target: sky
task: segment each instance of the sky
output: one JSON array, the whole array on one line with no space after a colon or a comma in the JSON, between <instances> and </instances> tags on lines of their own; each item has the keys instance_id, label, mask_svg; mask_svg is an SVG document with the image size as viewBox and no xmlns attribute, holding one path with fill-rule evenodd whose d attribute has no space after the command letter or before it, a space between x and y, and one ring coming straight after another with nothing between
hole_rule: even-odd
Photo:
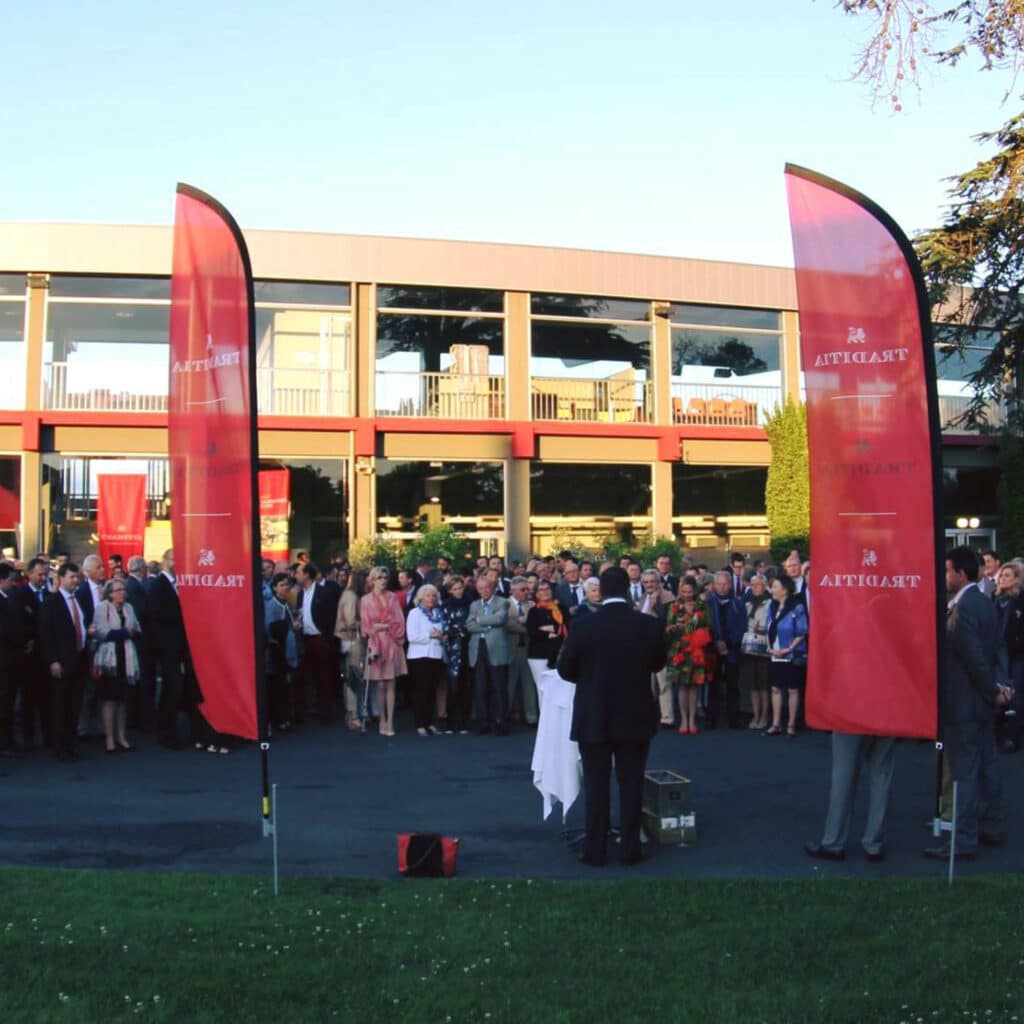
<instances>
[{"instance_id":1,"label":"sky","mask_svg":"<svg viewBox=\"0 0 1024 1024\"><path fill-rule=\"evenodd\" d=\"M46 5L9 4L0 36L0 78L7 101L0 159L0 221L170 224L176 181L186 181L215 195L244 227L539 244L792 266L783 172L786 161L809 167L862 191L891 214L909 235L941 222L949 175L967 170L986 154L971 136L1000 126L1017 108L1001 101L1010 82L968 60L962 68L926 73L920 98L910 88L898 115L849 75L870 23L835 11L831 0L735 0L717 5L681 0L626 4L595 0L498 5L484 2L297 3L56 0Z\"/></svg>"}]
</instances>

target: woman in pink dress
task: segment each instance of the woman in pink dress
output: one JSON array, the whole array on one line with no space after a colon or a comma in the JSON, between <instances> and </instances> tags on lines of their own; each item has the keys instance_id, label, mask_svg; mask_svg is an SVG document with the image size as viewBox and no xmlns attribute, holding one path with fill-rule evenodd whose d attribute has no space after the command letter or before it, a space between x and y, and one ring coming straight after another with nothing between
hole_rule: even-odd
<instances>
[{"instance_id":1,"label":"woman in pink dress","mask_svg":"<svg viewBox=\"0 0 1024 1024\"><path fill-rule=\"evenodd\" d=\"M389 570L383 567L376 567L370 571L367 581L369 592L361 598L359 603L360 631L367 638L364 677L368 682L377 681L378 702L381 712L379 734L394 737L393 715L395 702L395 677L408 673L403 646L405 635L404 617L396 596L388 590Z\"/></svg>"}]
</instances>

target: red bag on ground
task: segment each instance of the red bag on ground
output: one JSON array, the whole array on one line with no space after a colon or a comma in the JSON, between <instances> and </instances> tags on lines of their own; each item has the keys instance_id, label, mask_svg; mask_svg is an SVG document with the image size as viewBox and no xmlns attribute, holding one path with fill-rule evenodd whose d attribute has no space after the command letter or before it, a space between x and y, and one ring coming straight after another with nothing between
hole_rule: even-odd
<instances>
[{"instance_id":1,"label":"red bag on ground","mask_svg":"<svg viewBox=\"0 0 1024 1024\"><path fill-rule=\"evenodd\" d=\"M398 855L398 869L401 874L411 877L453 877L456 873L456 864L459 839L442 836L430 833L408 833L397 835Z\"/></svg>"}]
</instances>

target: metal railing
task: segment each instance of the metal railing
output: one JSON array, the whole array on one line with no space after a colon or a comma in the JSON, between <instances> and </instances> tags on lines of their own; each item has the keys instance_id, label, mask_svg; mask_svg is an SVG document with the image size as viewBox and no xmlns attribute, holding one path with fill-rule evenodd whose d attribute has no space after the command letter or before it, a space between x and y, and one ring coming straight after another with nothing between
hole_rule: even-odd
<instances>
[{"instance_id":1,"label":"metal railing","mask_svg":"<svg viewBox=\"0 0 1024 1024\"><path fill-rule=\"evenodd\" d=\"M88 378L105 380L103 387L75 385L73 390L69 385L69 378L74 386L74 367L69 375L69 365L63 362L47 364L44 368L44 388L43 405L46 409L72 411L109 411L146 413L167 411L167 390L139 394L137 381L132 380L130 369L123 365L91 366L82 374Z\"/></svg>"},{"instance_id":2,"label":"metal railing","mask_svg":"<svg viewBox=\"0 0 1024 1024\"><path fill-rule=\"evenodd\" d=\"M347 417L352 415L351 372L346 370L258 367L257 375L258 409L262 415L326 417Z\"/></svg>"},{"instance_id":3,"label":"metal railing","mask_svg":"<svg viewBox=\"0 0 1024 1024\"><path fill-rule=\"evenodd\" d=\"M555 420L576 422L637 423L650 423L653 418L650 381L609 378L595 379L540 377L531 378L531 410L533 420Z\"/></svg>"},{"instance_id":4,"label":"metal railing","mask_svg":"<svg viewBox=\"0 0 1024 1024\"><path fill-rule=\"evenodd\" d=\"M739 385L730 380L727 384L671 383L672 423L715 426L762 427L774 408L782 403L782 388L759 385Z\"/></svg>"},{"instance_id":5,"label":"metal railing","mask_svg":"<svg viewBox=\"0 0 1024 1024\"><path fill-rule=\"evenodd\" d=\"M377 416L414 417L449 419L495 420L505 418L505 381L502 375L479 375L439 372L417 372L377 371L375 378L375 410Z\"/></svg>"},{"instance_id":6,"label":"metal railing","mask_svg":"<svg viewBox=\"0 0 1024 1024\"><path fill-rule=\"evenodd\" d=\"M938 399L941 430L949 433L972 434L989 434L1000 430L1005 424L1004 409L997 403L986 403L986 424L977 426L962 422L962 417L967 410L971 402L970 396L944 396L940 395Z\"/></svg>"}]
</instances>

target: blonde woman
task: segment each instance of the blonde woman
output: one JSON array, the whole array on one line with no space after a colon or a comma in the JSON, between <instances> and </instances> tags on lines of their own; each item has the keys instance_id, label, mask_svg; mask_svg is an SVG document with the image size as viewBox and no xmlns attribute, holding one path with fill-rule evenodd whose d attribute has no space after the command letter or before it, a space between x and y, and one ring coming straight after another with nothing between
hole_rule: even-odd
<instances>
[{"instance_id":1,"label":"blonde woman","mask_svg":"<svg viewBox=\"0 0 1024 1024\"><path fill-rule=\"evenodd\" d=\"M346 723L349 729L358 731L364 728L363 717L369 715L372 701L364 698L363 664L365 659L365 643L360 631L359 602L365 591L367 575L364 570L354 570L349 577L346 587L339 600L334 634L339 641L343 665L343 682Z\"/></svg>"},{"instance_id":2,"label":"blonde woman","mask_svg":"<svg viewBox=\"0 0 1024 1024\"><path fill-rule=\"evenodd\" d=\"M381 714L379 732L385 736L394 736L395 679L408 672L403 646L405 635L405 624L402 610L395 595L387 589L390 577L388 569L384 567L374 567L368 575L369 592L359 600L360 633L366 640L366 658L364 668L364 679L368 682L376 682Z\"/></svg>"},{"instance_id":3,"label":"blonde woman","mask_svg":"<svg viewBox=\"0 0 1024 1024\"><path fill-rule=\"evenodd\" d=\"M408 667L413 686L413 706L416 731L422 737L440 733L431 721L436 701L445 684L444 650L445 624L436 587L430 584L422 584L413 597L414 605L406 622L408 642Z\"/></svg>"}]
</instances>

